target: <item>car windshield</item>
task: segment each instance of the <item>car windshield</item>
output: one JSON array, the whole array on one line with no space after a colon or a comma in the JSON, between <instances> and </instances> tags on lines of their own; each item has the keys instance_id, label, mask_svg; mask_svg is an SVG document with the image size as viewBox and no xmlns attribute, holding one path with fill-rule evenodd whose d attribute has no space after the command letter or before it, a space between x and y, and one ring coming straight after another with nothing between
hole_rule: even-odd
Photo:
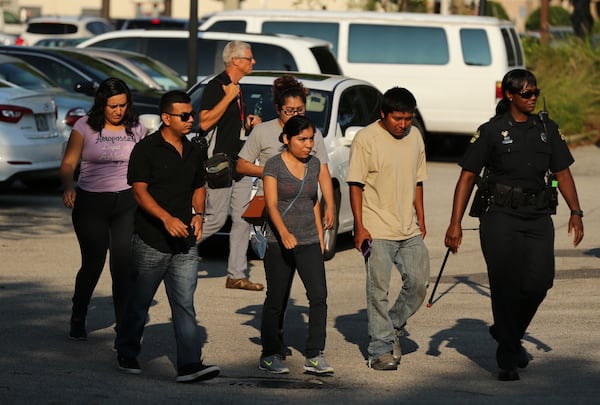
<instances>
[{"instance_id":1,"label":"car windshield","mask_svg":"<svg viewBox=\"0 0 600 405\"><path fill-rule=\"evenodd\" d=\"M276 118L277 114L274 107L272 89L272 85L242 84L242 91L246 108L246 113L259 115L263 122ZM321 90L309 89L310 93L307 97L306 110L306 114L325 137L328 132L329 118L331 114L332 94L331 92ZM201 84L195 88L191 94L192 104L195 111L200 111L200 103L205 86L205 84ZM199 132L196 120L194 131Z\"/></svg>"},{"instance_id":2,"label":"car windshield","mask_svg":"<svg viewBox=\"0 0 600 405\"><path fill-rule=\"evenodd\" d=\"M4 63L0 64L0 78L24 88L32 90L57 88L59 86L53 82L37 70L26 63L15 62L13 63Z\"/></svg>"},{"instance_id":3,"label":"car windshield","mask_svg":"<svg viewBox=\"0 0 600 405\"><path fill-rule=\"evenodd\" d=\"M58 49L53 49L52 51L63 55L69 58L77 61L84 65L97 76L102 80L104 80L110 77L115 77L125 81L132 90L140 91L144 91L148 90L148 86L144 82L114 66L110 63L82 53L72 52L64 52Z\"/></svg>"}]
</instances>

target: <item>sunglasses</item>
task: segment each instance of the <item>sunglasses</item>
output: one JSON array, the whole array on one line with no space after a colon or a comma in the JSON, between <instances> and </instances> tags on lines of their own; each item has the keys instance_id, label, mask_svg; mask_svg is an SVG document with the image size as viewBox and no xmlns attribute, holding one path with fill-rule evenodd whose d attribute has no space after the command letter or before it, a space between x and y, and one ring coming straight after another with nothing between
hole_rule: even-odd
<instances>
[{"instance_id":1,"label":"sunglasses","mask_svg":"<svg viewBox=\"0 0 600 405\"><path fill-rule=\"evenodd\" d=\"M517 93L521 98L525 99L529 99L533 96L539 97L541 91L540 89L536 89L534 90L527 90Z\"/></svg>"},{"instance_id":2,"label":"sunglasses","mask_svg":"<svg viewBox=\"0 0 600 405\"><path fill-rule=\"evenodd\" d=\"M195 112L193 111L189 112L185 112L178 114L171 113L165 112L163 113L171 116L176 116L180 118L183 122L187 122L189 119L195 115Z\"/></svg>"}]
</instances>

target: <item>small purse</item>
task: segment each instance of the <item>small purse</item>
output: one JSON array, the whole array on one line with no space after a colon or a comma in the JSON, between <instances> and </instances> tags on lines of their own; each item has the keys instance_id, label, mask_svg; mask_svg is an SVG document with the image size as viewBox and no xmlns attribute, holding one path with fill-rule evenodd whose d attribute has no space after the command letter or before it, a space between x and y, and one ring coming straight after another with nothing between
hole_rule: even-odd
<instances>
[{"instance_id":1,"label":"small purse","mask_svg":"<svg viewBox=\"0 0 600 405\"><path fill-rule=\"evenodd\" d=\"M206 180L208 187L214 189L227 188L232 186L233 178L233 165L229 156L224 153L217 153L205 161Z\"/></svg>"},{"instance_id":2,"label":"small purse","mask_svg":"<svg viewBox=\"0 0 600 405\"><path fill-rule=\"evenodd\" d=\"M266 228L266 223L265 221L261 227L254 226L254 233L251 235L250 242L251 247L255 254L262 260L265 256L267 247Z\"/></svg>"}]
</instances>

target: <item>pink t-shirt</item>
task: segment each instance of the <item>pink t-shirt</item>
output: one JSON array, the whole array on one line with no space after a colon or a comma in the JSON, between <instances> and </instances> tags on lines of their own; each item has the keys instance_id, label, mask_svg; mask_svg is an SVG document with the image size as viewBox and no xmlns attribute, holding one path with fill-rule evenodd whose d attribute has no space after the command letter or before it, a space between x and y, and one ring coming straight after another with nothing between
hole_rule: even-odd
<instances>
[{"instance_id":1,"label":"pink t-shirt","mask_svg":"<svg viewBox=\"0 0 600 405\"><path fill-rule=\"evenodd\" d=\"M133 135L128 135L124 130L111 130L103 128L100 133L91 129L87 123L88 116L84 116L75 123L73 129L83 136L84 141L81 160L78 186L84 190L91 192L114 192L121 191L131 188L127 183L127 174L129 158L134 145L146 135L146 129L140 124L132 129Z\"/></svg>"}]
</instances>

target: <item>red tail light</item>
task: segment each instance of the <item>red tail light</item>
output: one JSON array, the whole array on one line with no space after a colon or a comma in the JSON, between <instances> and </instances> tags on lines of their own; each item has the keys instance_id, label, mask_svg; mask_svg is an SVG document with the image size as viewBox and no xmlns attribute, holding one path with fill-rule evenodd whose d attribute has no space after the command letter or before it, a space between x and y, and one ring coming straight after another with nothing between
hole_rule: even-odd
<instances>
[{"instance_id":1,"label":"red tail light","mask_svg":"<svg viewBox=\"0 0 600 405\"><path fill-rule=\"evenodd\" d=\"M25 114L33 114L33 111L31 109L17 106L5 105L0 105L0 121L12 123L18 123Z\"/></svg>"},{"instance_id":2,"label":"red tail light","mask_svg":"<svg viewBox=\"0 0 600 405\"><path fill-rule=\"evenodd\" d=\"M502 83L501 81L497 81L496 84L496 98L497 102L498 100L503 98L502 89Z\"/></svg>"},{"instance_id":3,"label":"red tail light","mask_svg":"<svg viewBox=\"0 0 600 405\"><path fill-rule=\"evenodd\" d=\"M26 45L26 41L21 37L19 35L15 41L15 45L21 46L25 46Z\"/></svg>"},{"instance_id":4,"label":"red tail light","mask_svg":"<svg viewBox=\"0 0 600 405\"><path fill-rule=\"evenodd\" d=\"M85 109L81 107L76 107L71 109L66 113L65 118L65 124L72 127L78 119L86 115L86 113L87 113Z\"/></svg>"}]
</instances>

